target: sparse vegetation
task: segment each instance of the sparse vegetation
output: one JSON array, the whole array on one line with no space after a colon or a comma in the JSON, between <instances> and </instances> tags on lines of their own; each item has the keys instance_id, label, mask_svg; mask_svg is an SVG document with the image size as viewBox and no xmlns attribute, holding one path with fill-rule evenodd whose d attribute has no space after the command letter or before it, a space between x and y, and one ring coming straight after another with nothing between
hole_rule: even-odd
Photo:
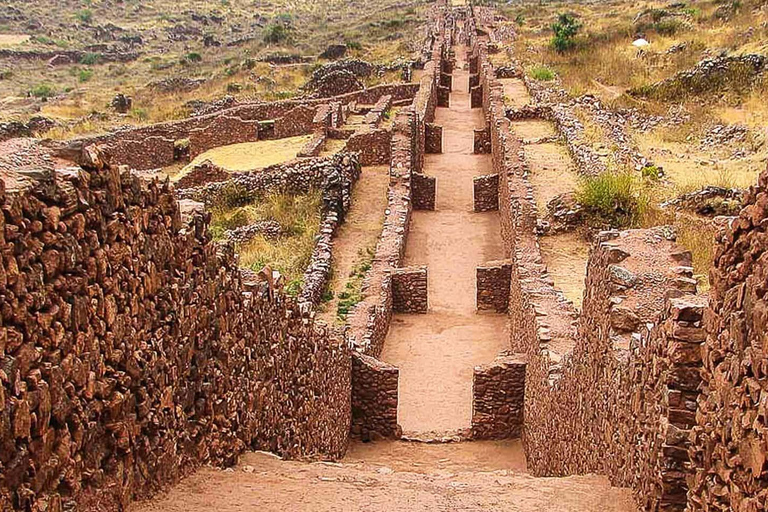
<instances>
[{"instance_id":1,"label":"sparse vegetation","mask_svg":"<svg viewBox=\"0 0 768 512\"><path fill-rule=\"evenodd\" d=\"M56 89L50 84L45 83L35 86L30 92L30 94L35 97L45 99L52 97L56 94Z\"/></svg>"},{"instance_id":2,"label":"sparse vegetation","mask_svg":"<svg viewBox=\"0 0 768 512\"><path fill-rule=\"evenodd\" d=\"M237 247L241 266L253 269L257 271L267 265L279 271L287 281L287 291L295 294L300 288L304 272L310 261L320 223L321 195L318 190L305 195L294 195L275 193L262 197L253 197L233 185L212 210L212 217L210 231L214 239L221 239L226 231L265 220L273 220L279 223L284 234L277 240L268 239L260 235Z\"/></svg>"},{"instance_id":3,"label":"sparse vegetation","mask_svg":"<svg viewBox=\"0 0 768 512\"><path fill-rule=\"evenodd\" d=\"M559 53L567 52L575 47L575 37L581 28L581 24L577 21L575 16L570 13L561 13L558 17L558 21L552 24L551 28L554 33L551 43L552 47Z\"/></svg>"},{"instance_id":4,"label":"sparse vegetation","mask_svg":"<svg viewBox=\"0 0 768 512\"><path fill-rule=\"evenodd\" d=\"M93 12L89 9L82 9L75 12L75 16L77 20L87 24L93 20Z\"/></svg>"},{"instance_id":5,"label":"sparse vegetation","mask_svg":"<svg viewBox=\"0 0 768 512\"><path fill-rule=\"evenodd\" d=\"M552 70L545 66L537 65L530 68L529 72L529 76L537 80L545 81L549 81L555 79L555 74Z\"/></svg>"},{"instance_id":6,"label":"sparse vegetation","mask_svg":"<svg viewBox=\"0 0 768 512\"><path fill-rule=\"evenodd\" d=\"M576 199L583 207L589 218L591 223L599 226L605 225L615 228L625 228L637 226L649 204L649 199L634 175L628 172L615 172L607 171L596 176L582 178L576 191Z\"/></svg>"}]
</instances>

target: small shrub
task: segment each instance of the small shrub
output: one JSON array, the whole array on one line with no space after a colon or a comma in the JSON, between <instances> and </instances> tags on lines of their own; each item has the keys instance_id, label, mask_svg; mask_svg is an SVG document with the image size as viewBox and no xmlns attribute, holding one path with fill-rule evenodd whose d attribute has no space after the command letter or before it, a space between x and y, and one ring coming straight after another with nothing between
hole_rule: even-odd
<instances>
[{"instance_id":1,"label":"small shrub","mask_svg":"<svg viewBox=\"0 0 768 512\"><path fill-rule=\"evenodd\" d=\"M609 226L613 228L627 228L637 225L648 206L649 202L644 192L631 173L627 172L614 173L609 170L596 176L583 178L580 182L576 192L576 199L592 222L599 226Z\"/></svg>"},{"instance_id":2,"label":"small shrub","mask_svg":"<svg viewBox=\"0 0 768 512\"><path fill-rule=\"evenodd\" d=\"M642 177L653 181L657 181L661 179L664 175L663 170L659 167L655 165L648 165L641 170Z\"/></svg>"},{"instance_id":3,"label":"small shrub","mask_svg":"<svg viewBox=\"0 0 768 512\"><path fill-rule=\"evenodd\" d=\"M56 90L52 85L48 84L39 84L33 88L30 92L31 95L38 98L46 99L52 97L56 94Z\"/></svg>"},{"instance_id":4,"label":"small shrub","mask_svg":"<svg viewBox=\"0 0 768 512\"><path fill-rule=\"evenodd\" d=\"M269 24L265 29L263 38L265 43L270 44L279 44L288 40L289 38L289 31L284 25L280 24Z\"/></svg>"},{"instance_id":5,"label":"small shrub","mask_svg":"<svg viewBox=\"0 0 768 512\"><path fill-rule=\"evenodd\" d=\"M145 121L149 118L149 114L147 110L148 109L136 107L131 110L131 116L136 119L141 121Z\"/></svg>"},{"instance_id":6,"label":"small shrub","mask_svg":"<svg viewBox=\"0 0 768 512\"><path fill-rule=\"evenodd\" d=\"M93 77L94 73L92 70L88 69L83 69L78 72L78 81L82 83L89 81L92 77Z\"/></svg>"},{"instance_id":7,"label":"small shrub","mask_svg":"<svg viewBox=\"0 0 768 512\"><path fill-rule=\"evenodd\" d=\"M246 205L252 201L254 197L245 187L229 180L218 192L216 199L217 204L224 208L234 208Z\"/></svg>"},{"instance_id":8,"label":"small shrub","mask_svg":"<svg viewBox=\"0 0 768 512\"><path fill-rule=\"evenodd\" d=\"M190 52L185 55L185 56L183 60L187 62L194 63L201 62L203 59L201 54L196 52Z\"/></svg>"},{"instance_id":9,"label":"small shrub","mask_svg":"<svg viewBox=\"0 0 768 512\"><path fill-rule=\"evenodd\" d=\"M362 49L362 45L360 42L356 41L348 41L346 44L349 49L352 50L357 51L361 51Z\"/></svg>"},{"instance_id":10,"label":"small shrub","mask_svg":"<svg viewBox=\"0 0 768 512\"><path fill-rule=\"evenodd\" d=\"M537 65L529 70L529 76L537 80L544 81L550 81L555 78L555 74L552 70L545 66L541 65Z\"/></svg>"},{"instance_id":11,"label":"small shrub","mask_svg":"<svg viewBox=\"0 0 768 512\"><path fill-rule=\"evenodd\" d=\"M654 25L655 30L661 35L671 36L677 33L685 28L685 24L680 20L672 18L673 19L665 19L660 21Z\"/></svg>"},{"instance_id":12,"label":"small shrub","mask_svg":"<svg viewBox=\"0 0 768 512\"><path fill-rule=\"evenodd\" d=\"M89 52L82 56L80 60L80 64L87 65L93 65L98 62L100 58L100 54L94 53Z\"/></svg>"},{"instance_id":13,"label":"small shrub","mask_svg":"<svg viewBox=\"0 0 768 512\"><path fill-rule=\"evenodd\" d=\"M525 18L523 14L518 14L515 18L515 23L519 26L523 26L525 23Z\"/></svg>"},{"instance_id":14,"label":"small shrub","mask_svg":"<svg viewBox=\"0 0 768 512\"><path fill-rule=\"evenodd\" d=\"M551 26L554 33L551 43L552 47L559 53L563 53L568 51L575 47L575 37L582 26L576 19L574 15L569 13L561 13L558 17L558 21Z\"/></svg>"},{"instance_id":15,"label":"small shrub","mask_svg":"<svg viewBox=\"0 0 768 512\"><path fill-rule=\"evenodd\" d=\"M89 9L83 9L75 12L75 17L80 21L84 23L90 23L93 19L93 12Z\"/></svg>"}]
</instances>

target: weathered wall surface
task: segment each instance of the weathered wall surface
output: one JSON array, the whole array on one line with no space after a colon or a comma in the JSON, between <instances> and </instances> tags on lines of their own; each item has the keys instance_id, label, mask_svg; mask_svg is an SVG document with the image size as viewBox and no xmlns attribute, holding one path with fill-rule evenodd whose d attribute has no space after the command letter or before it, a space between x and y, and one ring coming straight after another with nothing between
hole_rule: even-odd
<instances>
[{"instance_id":1,"label":"weathered wall surface","mask_svg":"<svg viewBox=\"0 0 768 512\"><path fill-rule=\"evenodd\" d=\"M473 375L473 395L471 429L472 439L496 439L519 438L523 431L526 363L518 357L510 355L502 355L489 364L475 367Z\"/></svg>"},{"instance_id":2,"label":"weathered wall surface","mask_svg":"<svg viewBox=\"0 0 768 512\"><path fill-rule=\"evenodd\" d=\"M394 269L391 274L391 278L393 298L393 311L399 313L426 313L428 309L428 271L426 266L419 267L409 267Z\"/></svg>"},{"instance_id":3,"label":"weathered wall surface","mask_svg":"<svg viewBox=\"0 0 768 512\"><path fill-rule=\"evenodd\" d=\"M489 174L491 175L480 176L473 178L473 191L474 211L478 212L493 211L498 210L499 204L499 174Z\"/></svg>"},{"instance_id":4,"label":"weathered wall surface","mask_svg":"<svg viewBox=\"0 0 768 512\"><path fill-rule=\"evenodd\" d=\"M194 213L184 219L171 189L159 181L148 182L134 175L114 169L55 173L33 180L29 176L3 175L0 292L3 306L0 351L0 508L72 507L120 510L133 498L146 497L204 463L229 464L246 448L266 449L288 456L342 457L346 447L351 415L351 361L346 342L316 327L269 281L245 283L230 249L212 244L206 233L206 214Z\"/></svg>"},{"instance_id":5,"label":"weathered wall surface","mask_svg":"<svg viewBox=\"0 0 768 512\"><path fill-rule=\"evenodd\" d=\"M258 138L258 121L248 121L233 117L223 115L215 118L207 125L190 131L189 137L190 157L192 158L211 149L216 147L240 143L256 141Z\"/></svg>"},{"instance_id":6,"label":"weathered wall surface","mask_svg":"<svg viewBox=\"0 0 768 512\"><path fill-rule=\"evenodd\" d=\"M768 214L768 170L760 176L757 186L749 191L744 200L745 207L722 235L715 256L715 265L711 272L711 308L705 315L707 338L701 354L703 359L702 386L690 451L695 470L690 479L689 505L691 510L761 510L765 505L768 488L765 466L767 432L765 407L768 390L766 377L768 366L766 335L768 322L766 287L768 272L767 240L765 230Z\"/></svg>"},{"instance_id":7,"label":"weathered wall surface","mask_svg":"<svg viewBox=\"0 0 768 512\"><path fill-rule=\"evenodd\" d=\"M384 129L374 129L369 131L358 132L354 134L349 138L345 147L345 151L350 152L356 152L360 154L361 164L365 166L380 165L389 164L391 156L392 136L392 131Z\"/></svg>"},{"instance_id":8,"label":"weathered wall surface","mask_svg":"<svg viewBox=\"0 0 768 512\"><path fill-rule=\"evenodd\" d=\"M508 311L511 274L513 270L513 262L509 260L496 262L489 262L482 266L476 269L476 306L479 311L494 311L500 313L504 313Z\"/></svg>"},{"instance_id":9,"label":"weathered wall surface","mask_svg":"<svg viewBox=\"0 0 768 512\"><path fill-rule=\"evenodd\" d=\"M399 438L402 433L397 421L399 369L372 357L355 352L352 357L352 417L351 436L367 441L379 438Z\"/></svg>"},{"instance_id":10,"label":"weathered wall surface","mask_svg":"<svg viewBox=\"0 0 768 512\"><path fill-rule=\"evenodd\" d=\"M435 177L413 172L412 179L412 189L411 191L413 208L417 210L427 210L431 211L435 210L436 200L436 187L437 185Z\"/></svg>"}]
</instances>

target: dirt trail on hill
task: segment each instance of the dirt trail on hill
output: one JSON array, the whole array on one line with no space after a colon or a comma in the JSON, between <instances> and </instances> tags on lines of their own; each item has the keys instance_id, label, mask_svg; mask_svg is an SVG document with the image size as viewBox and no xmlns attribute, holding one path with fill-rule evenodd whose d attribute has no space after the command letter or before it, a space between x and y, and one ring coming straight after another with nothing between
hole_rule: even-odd
<instances>
[{"instance_id":1,"label":"dirt trail on hill","mask_svg":"<svg viewBox=\"0 0 768 512\"><path fill-rule=\"evenodd\" d=\"M413 213L406 249L405 265L428 265L430 311L425 315L394 315L381 359L400 368L398 419L405 433L443 432L469 428L471 419L473 366L491 362L500 351L508 348L507 320L504 315L487 314L477 315L475 307L475 270L478 265L503 257L498 214L494 212L473 213L473 177L491 173L491 155L473 155L473 129L484 124L482 109L471 109L468 91L468 78L463 49L457 49L457 64L453 76L453 91L450 98L450 108L437 108L435 123L443 126L443 154L426 155L424 173L437 178L436 211L417 211Z\"/></svg>"},{"instance_id":2,"label":"dirt trail on hill","mask_svg":"<svg viewBox=\"0 0 768 512\"><path fill-rule=\"evenodd\" d=\"M593 476L558 478L536 478L516 472L517 468L504 466L502 458L510 459L509 452L521 449L514 443L485 443L479 442L439 445L397 442L353 445L347 458L341 463L311 463L282 461L269 454L249 453L243 456L240 464L230 469L202 468L165 495L151 502L135 505L130 512L236 512L257 510L263 512L308 512L343 511L390 512L433 511L604 512L627 512L635 510L629 491L610 487L605 478Z\"/></svg>"},{"instance_id":3,"label":"dirt trail on hill","mask_svg":"<svg viewBox=\"0 0 768 512\"><path fill-rule=\"evenodd\" d=\"M332 300L323 305L323 309L318 318L332 325L335 321L339 299L338 295L345 290L346 283L350 280L350 274L367 256L365 252L368 248L374 249L382 228L387 200L387 189L389 181L389 166L371 166L364 167L360 178L353 188L351 207L333 242L333 271L329 289L334 295Z\"/></svg>"}]
</instances>

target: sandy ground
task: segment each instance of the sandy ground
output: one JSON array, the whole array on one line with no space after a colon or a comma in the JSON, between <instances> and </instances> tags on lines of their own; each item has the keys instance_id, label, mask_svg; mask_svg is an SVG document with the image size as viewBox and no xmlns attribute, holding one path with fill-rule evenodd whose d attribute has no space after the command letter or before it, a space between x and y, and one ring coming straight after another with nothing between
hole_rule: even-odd
<instances>
[{"instance_id":1,"label":"sandy ground","mask_svg":"<svg viewBox=\"0 0 768 512\"><path fill-rule=\"evenodd\" d=\"M589 253L589 244L580 233L570 232L540 237L539 241L543 260L554 283L575 306L581 308L585 284L586 267Z\"/></svg>"},{"instance_id":2,"label":"sandy ground","mask_svg":"<svg viewBox=\"0 0 768 512\"><path fill-rule=\"evenodd\" d=\"M400 367L399 421L405 433L443 432L469 428L471 419L471 386L474 366L491 362L498 353L508 347L506 319L504 315L477 315L475 309L475 269L480 264L503 257L497 212L473 213L473 177L489 173L491 168L490 155L472 155L473 128L483 126L482 110L469 108L468 76L460 61L454 74L454 91L451 96L451 108L437 108L436 122L444 128L444 154L426 156L424 173L437 177L437 199L435 212L414 211L406 251L406 265L428 265L430 310L427 315L395 315L382 354L382 360Z\"/></svg>"},{"instance_id":3,"label":"sandy ground","mask_svg":"<svg viewBox=\"0 0 768 512\"><path fill-rule=\"evenodd\" d=\"M323 309L318 318L330 324L335 321L339 292L343 291L352 271L365 257L365 249L374 247L381 232L387 201L387 190L389 179L389 166L372 166L364 167L360 178L353 188L351 206L346 218L334 239L332 280L328 287L334 294L334 299L323 305Z\"/></svg>"},{"instance_id":4,"label":"sandy ground","mask_svg":"<svg viewBox=\"0 0 768 512\"><path fill-rule=\"evenodd\" d=\"M367 447L352 447L350 456L341 463L311 463L282 461L269 454L246 453L238 466L225 470L202 468L167 494L147 503L139 503L130 508L131 512L236 512L257 510L261 512L400 511L471 511L628 512L634 510L629 491L610 487L604 478L592 476L561 478L535 478L518 472L513 468L499 468L498 459L467 461L455 453L466 451L466 446L480 447L482 443L462 443L455 445L410 445L400 442L388 450L400 451L411 460L411 467L378 448L372 461L357 458ZM498 447L493 447L488 453L498 453Z\"/></svg>"},{"instance_id":5,"label":"sandy ground","mask_svg":"<svg viewBox=\"0 0 768 512\"><path fill-rule=\"evenodd\" d=\"M519 108L525 106L532 101L523 81L515 78L511 78L509 79L499 79L503 86L505 99L505 104L510 106Z\"/></svg>"}]
</instances>

